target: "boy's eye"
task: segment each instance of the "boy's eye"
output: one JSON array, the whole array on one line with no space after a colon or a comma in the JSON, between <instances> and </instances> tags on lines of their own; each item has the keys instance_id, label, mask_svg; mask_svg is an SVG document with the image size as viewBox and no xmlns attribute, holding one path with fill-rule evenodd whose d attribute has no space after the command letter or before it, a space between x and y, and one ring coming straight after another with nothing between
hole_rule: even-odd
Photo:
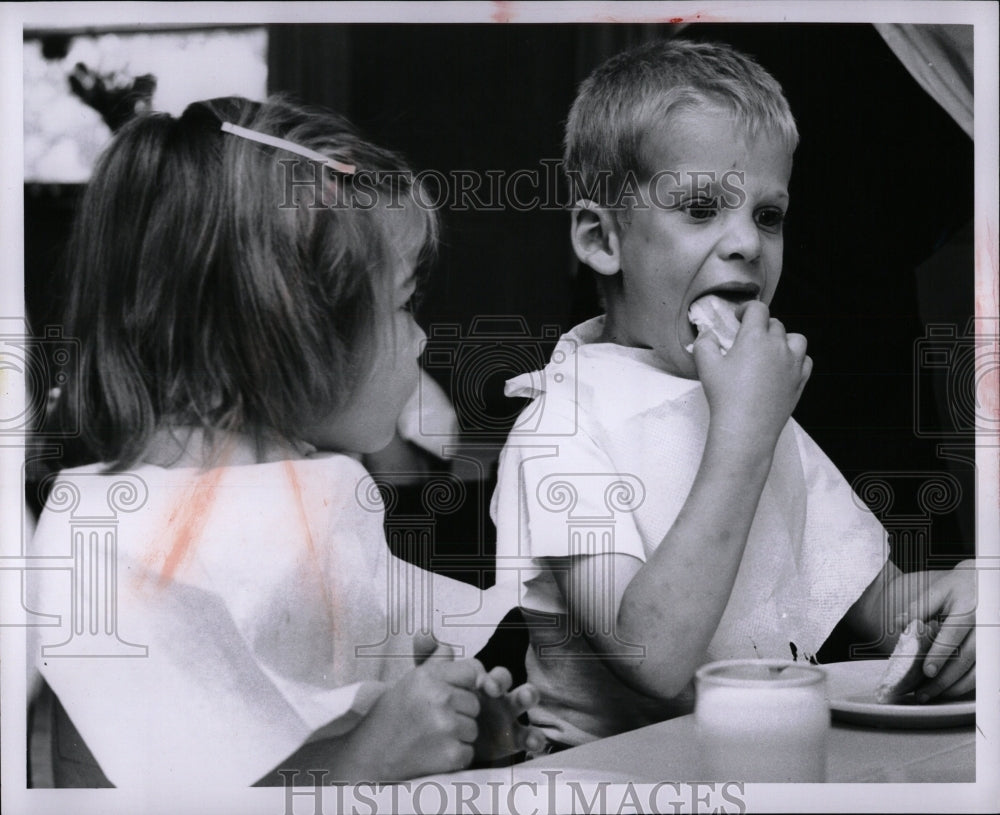
<instances>
[{"instance_id":1,"label":"boy's eye","mask_svg":"<svg viewBox=\"0 0 1000 815\"><path fill-rule=\"evenodd\" d=\"M688 215L695 220L707 220L713 218L718 212L718 206L715 200L706 199L689 202L685 207Z\"/></svg>"},{"instance_id":2,"label":"boy's eye","mask_svg":"<svg viewBox=\"0 0 1000 815\"><path fill-rule=\"evenodd\" d=\"M779 230L783 223L785 214L781 209L770 207L761 210L757 212L756 217L758 223L761 228L773 231Z\"/></svg>"}]
</instances>

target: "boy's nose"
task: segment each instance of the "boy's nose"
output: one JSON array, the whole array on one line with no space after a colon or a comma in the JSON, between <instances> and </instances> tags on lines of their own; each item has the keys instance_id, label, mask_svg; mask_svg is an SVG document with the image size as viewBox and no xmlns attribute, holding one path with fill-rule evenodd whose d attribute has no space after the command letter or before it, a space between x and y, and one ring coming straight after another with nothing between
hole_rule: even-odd
<instances>
[{"instance_id":1,"label":"boy's nose","mask_svg":"<svg viewBox=\"0 0 1000 815\"><path fill-rule=\"evenodd\" d=\"M719 251L723 258L731 260L743 260L747 262L755 262L759 259L761 252L761 241L759 231L751 212L737 211L729 214L725 232L719 243Z\"/></svg>"}]
</instances>

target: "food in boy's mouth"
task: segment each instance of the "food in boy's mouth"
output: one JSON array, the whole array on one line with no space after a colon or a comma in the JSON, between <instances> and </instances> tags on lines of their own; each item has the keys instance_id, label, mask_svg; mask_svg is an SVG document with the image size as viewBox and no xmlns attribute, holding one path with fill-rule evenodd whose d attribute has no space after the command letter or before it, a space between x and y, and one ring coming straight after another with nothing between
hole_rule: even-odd
<instances>
[{"instance_id":1,"label":"food in boy's mouth","mask_svg":"<svg viewBox=\"0 0 1000 815\"><path fill-rule=\"evenodd\" d=\"M717 337L724 355L732 346L740 327L740 322L735 313L741 302L729 299L714 294L709 294L699 298L690 305L687 318L697 328L699 336L706 331L712 331ZM693 344L686 347L689 352L693 351Z\"/></svg>"},{"instance_id":2,"label":"food in boy's mouth","mask_svg":"<svg viewBox=\"0 0 1000 815\"><path fill-rule=\"evenodd\" d=\"M876 698L879 703L895 703L923 682L923 658L941 625L936 620L926 624L914 620L905 628L887 662L887 666L876 689Z\"/></svg>"}]
</instances>

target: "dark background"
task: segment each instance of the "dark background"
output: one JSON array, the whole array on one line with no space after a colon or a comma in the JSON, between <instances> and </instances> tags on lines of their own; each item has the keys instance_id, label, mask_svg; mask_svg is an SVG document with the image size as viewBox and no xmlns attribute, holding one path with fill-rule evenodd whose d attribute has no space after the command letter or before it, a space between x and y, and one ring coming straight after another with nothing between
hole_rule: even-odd
<instances>
[{"instance_id":1,"label":"dark background","mask_svg":"<svg viewBox=\"0 0 1000 815\"><path fill-rule=\"evenodd\" d=\"M974 489L970 342L962 341L973 313L973 144L949 116L919 87L871 25L694 24L683 28L680 37L727 42L752 55L781 81L799 126L801 141L791 182L783 277L772 310L790 329L807 335L816 367L795 416L859 490L889 529L895 558L902 567L947 567L974 553ZM540 170L539 160L560 157L563 124L577 85L600 61L623 48L653 37L679 35L671 25L282 25L270 27L269 88L346 112L372 140L403 152L417 170ZM453 389L462 372L434 367L430 372L451 392L470 437L497 446L518 408L502 396L503 380L544 361L552 341L541 339L544 325L565 329L597 312L589 273L579 273L569 244L566 212L443 212L444 239L418 319L425 326L456 324L467 348L496 344L472 331L476 316L516 315L524 319L527 335L510 334L500 346L518 351L495 357L472 395ZM51 283L75 197L74 190L26 189L25 247L27 308L35 330L57 320L58 289ZM488 480L468 510L440 526L441 537L483 553L475 531L492 488ZM925 490L942 481L960 490L936 503Z\"/></svg>"}]
</instances>

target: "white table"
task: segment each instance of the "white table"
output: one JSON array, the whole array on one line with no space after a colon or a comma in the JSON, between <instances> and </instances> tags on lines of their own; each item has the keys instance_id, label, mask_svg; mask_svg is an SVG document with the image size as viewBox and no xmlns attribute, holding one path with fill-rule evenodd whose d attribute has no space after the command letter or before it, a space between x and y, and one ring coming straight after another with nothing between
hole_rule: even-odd
<instances>
[{"instance_id":1,"label":"white table","mask_svg":"<svg viewBox=\"0 0 1000 815\"><path fill-rule=\"evenodd\" d=\"M859 727L835 722L830 731L828 745L827 782L975 782L975 730L974 726L928 730L899 730ZM637 782L653 783L663 780L691 780L703 778L695 748L693 715L688 715L556 753L519 765L525 771L555 768L573 768L607 771L616 775L625 775Z\"/></svg>"}]
</instances>

